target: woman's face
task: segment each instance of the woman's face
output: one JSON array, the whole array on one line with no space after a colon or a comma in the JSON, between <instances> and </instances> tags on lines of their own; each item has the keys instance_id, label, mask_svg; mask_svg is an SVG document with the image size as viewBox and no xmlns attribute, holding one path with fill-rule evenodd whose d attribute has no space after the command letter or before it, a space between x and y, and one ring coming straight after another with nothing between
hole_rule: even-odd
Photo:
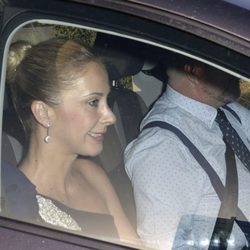
<instances>
[{"instance_id":1,"label":"woman's face","mask_svg":"<svg viewBox=\"0 0 250 250\"><path fill-rule=\"evenodd\" d=\"M107 127L115 122L115 117L107 104L107 97L110 91L107 73L106 72L103 67L96 63L93 62L88 64L82 73L82 77L77 80L76 85L73 89L63 91L61 95L61 101L60 105L53 109L55 115L50 129L51 141L57 142L57 148L62 150L63 153L68 154L75 154L89 156L94 156L98 154L102 151L103 145L104 135L107 131Z\"/></svg>"}]
</instances>

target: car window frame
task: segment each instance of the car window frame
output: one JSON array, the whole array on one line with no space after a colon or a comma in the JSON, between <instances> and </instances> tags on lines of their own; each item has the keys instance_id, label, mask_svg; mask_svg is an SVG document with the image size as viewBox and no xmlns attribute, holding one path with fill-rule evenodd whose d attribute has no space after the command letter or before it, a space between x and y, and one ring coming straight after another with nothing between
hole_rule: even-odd
<instances>
[{"instance_id":1,"label":"car window frame","mask_svg":"<svg viewBox=\"0 0 250 250\"><path fill-rule=\"evenodd\" d=\"M33 10L13 9L11 7L6 9L6 11L10 11L14 17L5 17L6 23L2 29L1 60L1 66L0 107L1 105L0 115L2 120L4 92L5 88L4 84L5 80L6 63L2 65L2 62L6 62L8 48L14 31L15 31L27 23L39 20L46 22L48 21L55 24L69 23L75 25L77 27L88 27L94 30L110 34L117 35L144 42L164 48L168 49L207 63L243 79L248 79L250 76L250 71L246 74L246 68L242 71L237 64L240 59L244 58L244 61L249 61L249 58L245 59L244 55L213 43L214 53L220 51L216 58L206 55L206 51L198 49L205 43L210 49L211 44L198 37L196 38L197 44L197 48L188 50L189 43L188 41L190 37L194 37L193 35L185 33L184 40L182 36L178 37L184 31L176 31L173 39L167 39L163 33L167 30L169 34L175 29L172 27L166 27L162 24L148 21L146 23L152 24L146 28L148 28L148 34L145 30L141 35L137 30L145 20L138 17L133 17L137 22L134 28L125 29L123 20L119 25L107 25L107 22L111 24L111 21L106 21L106 24L100 17L99 21L91 19L90 17L80 18L77 15L73 20L73 17L68 17L64 12L59 15L56 11L56 15L45 9L39 11ZM100 249L107 249L104 247L112 247L108 249L129 249L131 248L115 245L108 242L103 242L97 239L90 239L81 235L69 234L60 230L55 230L52 239L61 240L61 233L65 236L64 241L72 243L72 244L77 242L83 246L90 244L93 248ZM11 221L11 219L3 218L0 217L0 226L3 227L19 231L26 230L26 232L34 234L33 228L38 228L35 234L45 237L51 237L51 229L45 228L34 225L30 225L17 221ZM229 62L232 62L232 58L235 59L233 64L227 68L225 62L227 58L231 58ZM104 10L108 13L116 13L114 10ZM157 34L153 27L160 27ZM181 43L182 38L186 43L185 45ZM121 14L126 17L129 14ZM123 33L120 35L121 29ZM3 122L0 120L1 126Z\"/></svg>"},{"instance_id":2,"label":"car window frame","mask_svg":"<svg viewBox=\"0 0 250 250\"><path fill-rule=\"evenodd\" d=\"M28 7L30 9L15 9L15 21L11 20L6 20L8 26L17 26L21 22L40 19L41 20L52 19L61 22L70 22L79 25L83 25L102 30L102 26L106 25L110 33L118 34L135 40L139 40L166 47L171 50L171 47L175 47L177 51L185 55L193 57L198 60L203 60L207 63L217 66L223 70L229 69L231 74L237 72L244 78L244 74L250 79L250 66L245 62L250 59L244 55L244 50L240 53L230 49L230 41L228 41L228 46L218 44L216 34L218 30L215 26L211 35L211 40L207 40L203 38L184 31L181 28L177 29L175 24L168 23L165 25L159 22L149 21L154 18L148 20L141 18L139 14L136 16L106 8L101 8L97 6L90 5L88 0L86 5L82 3L84 11L81 12L81 8L77 8L79 4L78 1L67 1L57 6L50 6L49 10L45 8L45 4L38 5L39 11L35 11L36 5ZM174 20L173 13L164 13L175 21L179 22L179 27L191 24L194 20L180 20L177 14ZM72 14L68 14L64 7L65 3L72 4ZM203 28L200 32L210 34L211 27L208 26ZM11 7L7 7L6 11L13 11ZM129 22L126 21L126 16L129 16ZM103 12L103 15L98 15L99 11ZM245 48L250 50L250 44ZM2 33L3 39L6 33ZM4 30L8 30L7 26ZM54 3L58 1L51 1Z\"/></svg>"}]
</instances>

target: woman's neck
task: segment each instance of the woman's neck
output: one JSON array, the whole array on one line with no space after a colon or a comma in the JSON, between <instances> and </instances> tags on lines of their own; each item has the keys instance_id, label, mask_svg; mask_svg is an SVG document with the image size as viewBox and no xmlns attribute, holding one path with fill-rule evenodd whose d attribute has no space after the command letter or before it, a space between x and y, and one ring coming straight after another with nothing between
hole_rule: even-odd
<instances>
[{"instance_id":1,"label":"woman's neck","mask_svg":"<svg viewBox=\"0 0 250 250\"><path fill-rule=\"evenodd\" d=\"M46 144L43 142L31 142L28 152L26 156L20 165L20 169L27 177L36 187L38 192L45 195L50 196L52 194L67 193L70 180L72 173L72 166L77 156L72 154L65 154L65 152L60 152L59 148L56 147L52 144Z\"/></svg>"}]
</instances>

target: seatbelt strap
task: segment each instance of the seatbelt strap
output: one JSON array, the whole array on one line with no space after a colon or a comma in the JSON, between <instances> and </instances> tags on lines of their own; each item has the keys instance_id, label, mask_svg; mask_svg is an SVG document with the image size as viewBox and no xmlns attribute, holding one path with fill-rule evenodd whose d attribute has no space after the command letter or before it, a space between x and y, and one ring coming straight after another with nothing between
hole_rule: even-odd
<instances>
[{"instance_id":1,"label":"seatbelt strap","mask_svg":"<svg viewBox=\"0 0 250 250\"><path fill-rule=\"evenodd\" d=\"M225 184L223 200L221 201L221 205L210 241L209 250L216 249L226 250L228 245L228 241L230 237L232 230L234 221L237 215L238 197L238 177L236 165L235 157L234 153L232 149L225 139L223 138L226 146L225 159L227 168L226 175L226 180Z\"/></svg>"},{"instance_id":2,"label":"seatbelt strap","mask_svg":"<svg viewBox=\"0 0 250 250\"><path fill-rule=\"evenodd\" d=\"M221 107L224 109L225 109L231 113L239 122L240 124L241 122L241 120L237 113L231 108L229 106L225 105Z\"/></svg>"},{"instance_id":3,"label":"seatbelt strap","mask_svg":"<svg viewBox=\"0 0 250 250\"><path fill-rule=\"evenodd\" d=\"M210 164L197 148L186 136L183 132L174 126L166 122L160 121L152 121L144 126L142 130L149 128L155 127L159 127L165 129L166 129L174 133L182 142L189 150L190 152L197 161L199 164L207 174L213 187L215 190L221 202L222 202L224 196L225 188L219 177ZM248 219L246 217L237 205L237 216L242 221L236 220L238 219L235 220L240 227L244 233L249 243L250 241L250 231Z\"/></svg>"}]
</instances>

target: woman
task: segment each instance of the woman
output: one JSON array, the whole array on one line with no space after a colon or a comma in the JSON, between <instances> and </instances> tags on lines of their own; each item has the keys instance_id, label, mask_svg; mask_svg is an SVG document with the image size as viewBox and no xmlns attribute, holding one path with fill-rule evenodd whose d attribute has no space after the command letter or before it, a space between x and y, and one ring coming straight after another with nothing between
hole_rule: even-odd
<instances>
[{"instance_id":1,"label":"woman","mask_svg":"<svg viewBox=\"0 0 250 250\"><path fill-rule=\"evenodd\" d=\"M14 105L24 128L27 140L27 149L24 157L19 166L20 170L31 184L35 186L39 215L42 220L55 226L60 226L71 230L82 231L86 234L108 237L114 237L116 229L120 240L128 243L135 242L136 235L125 215L113 188L102 168L88 158L97 155L102 151L104 136L108 126L114 124L116 118L107 105L107 97L110 91L107 73L101 61L88 50L74 41L55 38L33 46L26 43L16 43L10 48L9 58L8 79L10 83ZM114 230L107 231L112 228L112 221L114 221Z\"/></svg>"}]
</instances>

